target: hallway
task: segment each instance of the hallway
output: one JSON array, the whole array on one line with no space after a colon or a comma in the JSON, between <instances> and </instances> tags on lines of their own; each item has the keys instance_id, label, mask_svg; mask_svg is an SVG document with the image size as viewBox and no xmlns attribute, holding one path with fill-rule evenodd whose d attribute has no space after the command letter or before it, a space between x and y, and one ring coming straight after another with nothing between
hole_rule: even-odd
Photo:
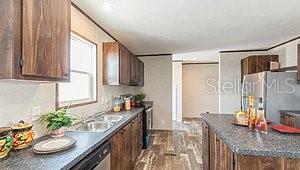
<instances>
[{"instance_id":1,"label":"hallway","mask_svg":"<svg viewBox=\"0 0 300 170\"><path fill-rule=\"evenodd\" d=\"M138 158L135 164L135 170L196 170L202 169L201 131L201 126L200 119L185 119L181 122L173 122L174 131L153 131L152 136L151 145L149 149L143 150L141 154Z\"/></svg>"}]
</instances>

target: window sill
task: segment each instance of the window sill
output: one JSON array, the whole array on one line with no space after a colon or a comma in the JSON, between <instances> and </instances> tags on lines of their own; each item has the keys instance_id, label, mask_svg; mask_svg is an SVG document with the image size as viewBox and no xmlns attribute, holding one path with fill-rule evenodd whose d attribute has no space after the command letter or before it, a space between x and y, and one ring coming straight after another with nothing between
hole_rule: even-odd
<instances>
[{"instance_id":1,"label":"window sill","mask_svg":"<svg viewBox=\"0 0 300 170\"><path fill-rule=\"evenodd\" d=\"M56 110L58 110L62 108L72 108L79 107L83 106L97 103L97 100L95 100L91 101L79 102L77 103L68 105L68 103L73 103L71 102L63 102L63 104L61 104L57 103L56 108Z\"/></svg>"}]
</instances>

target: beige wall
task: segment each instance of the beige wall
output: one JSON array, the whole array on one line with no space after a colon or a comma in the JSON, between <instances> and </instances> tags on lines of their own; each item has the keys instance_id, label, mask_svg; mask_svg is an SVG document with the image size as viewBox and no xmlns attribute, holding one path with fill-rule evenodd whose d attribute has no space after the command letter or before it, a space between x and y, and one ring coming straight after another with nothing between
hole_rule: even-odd
<instances>
[{"instance_id":1,"label":"beige wall","mask_svg":"<svg viewBox=\"0 0 300 170\"><path fill-rule=\"evenodd\" d=\"M279 55L279 60L281 64L281 67L286 67L293 66L297 65L297 45L300 44L300 39L299 39L297 40L296 40L278 47L270 50L268 52L272 54L276 54Z\"/></svg>"},{"instance_id":2,"label":"beige wall","mask_svg":"<svg viewBox=\"0 0 300 170\"><path fill-rule=\"evenodd\" d=\"M144 57L140 58L145 64L145 85L143 90L146 94L146 100L150 100L154 101L154 129L159 129L172 130L172 56L159 56L155 57Z\"/></svg>"},{"instance_id":3,"label":"beige wall","mask_svg":"<svg viewBox=\"0 0 300 170\"><path fill-rule=\"evenodd\" d=\"M182 103L183 109L183 117L199 117L201 113L209 112L213 113L217 113L219 111L218 86L217 82L219 78L218 74L219 64L195 64L191 65L182 65L182 83L183 83L182 87L183 105Z\"/></svg>"},{"instance_id":4,"label":"beige wall","mask_svg":"<svg viewBox=\"0 0 300 170\"><path fill-rule=\"evenodd\" d=\"M43 113L55 110L55 87L54 83L41 84L37 83L21 82L0 82L0 126L7 126L20 120L31 121L32 116L31 111L32 107L41 106L41 112ZM99 112L105 109L105 99L111 100L112 96L123 94L131 93L135 93L139 89L138 87L118 86L102 86L102 73L101 75L102 68L102 42L108 42L113 40L84 16L74 8L72 6L71 24L71 28L78 33L97 43L98 45L98 90L98 102L94 104L84 106L75 108L70 110L70 112L80 115L85 116ZM39 136L45 134L45 128L40 128L38 122L34 122L35 128Z\"/></svg>"}]
</instances>

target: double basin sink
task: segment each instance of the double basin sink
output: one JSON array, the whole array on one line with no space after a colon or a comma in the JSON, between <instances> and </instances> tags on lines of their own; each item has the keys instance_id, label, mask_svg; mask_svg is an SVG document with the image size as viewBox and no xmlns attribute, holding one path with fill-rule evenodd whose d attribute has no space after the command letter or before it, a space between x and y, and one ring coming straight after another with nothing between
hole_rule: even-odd
<instances>
[{"instance_id":1,"label":"double basin sink","mask_svg":"<svg viewBox=\"0 0 300 170\"><path fill-rule=\"evenodd\" d=\"M98 132L102 133L109 129L111 127L115 124L120 121L124 118L125 118L125 115L101 115L93 117L93 119L89 121L84 123L76 129L77 131L94 132Z\"/></svg>"}]
</instances>

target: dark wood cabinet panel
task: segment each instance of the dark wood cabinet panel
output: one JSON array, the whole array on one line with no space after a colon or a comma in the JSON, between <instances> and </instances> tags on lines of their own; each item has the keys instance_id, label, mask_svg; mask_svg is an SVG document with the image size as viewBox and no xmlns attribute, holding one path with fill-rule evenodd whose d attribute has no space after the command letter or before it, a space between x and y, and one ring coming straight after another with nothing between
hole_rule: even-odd
<instances>
[{"instance_id":1,"label":"dark wood cabinet panel","mask_svg":"<svg viewBox=\"0 0 300 170\"><path fill-rule=\"evenodd\" d=\"M250 56L245 58L241 60L241 79L243 80L244 75L252 74L261 72L266 71L270 71L270 62L278 62L279 60L279 56L277 55L253 55L255 56Z\"/></svg>"},{"instance_id":2,"label":"dark wood cabinet panel","mask_svg":"<svg viewBox=\"0 0 300 170\"><path fill-rule=\"evenodd\" d=\"M130 77L132 81L136 81L136 79L138 76L137 69L138 71L137 67L137 63L138 65L137 59L135 55L131 54L130 57L130 65L131 63L130 72Z\"/></svg>"},{"instance_id":3,"label":"dark wood cabinet panel","mask_svg":"<svg viewBox=\"0 0 300 170\"><path fill-rule=\"evenodd\" d=\"M144 64L140 59L139 62L139 86L144 86Z\"/></svg>"},{"instance_id":4,"label":"dark wood cabinet panel","mask_svg":"<svg viewBox=\"0 0 300 170\"><path fill-rule=\"evenodd\" d=\"M238 170L282 170L299 170L300 164L300 163L299 159L286 158L282 157L269 157L255 156L241 155L237 155L237 160L236 158L237 163L236 168Z\"/></svg>"},{"instance_id":5,"label":"dark wood cabinet panel","mask_svg":"<svg viewBox=\"0 0 300 170\"><path fill-rule=\"evenodd\" d=\"M14 33L13 24L11 24L12 19L13 21L14 15L14 11L13 13L14 8L12 8L13 4L13 0L3 0L5 1L1 1L0 10L1 15L0 16L0 62L0 77L3 78L11 78L13 73L11 72L14 71L10 68L12 68L13 53L12 52L14 51L13 47L13 41L12 37Z\"/></svg>"},{"instance_id":6,"label":"dark wood cabinet panel","mask_svg":"<svg viewBox=\"0 0 300 170\"><path fill-rule=\"evenodd\" d=\"M133 55L131 55L130 64L131 62L130 80L131 78L132 85L139 86L144 86L144 63L139 59L135 56Z\"/></svg>"},{"instance_id":7,"label":"dark wood cabinet panel","mask_svg":"<svg viewBox=\"0 0 300 170\"><path fill-rule=\"evenodd\" d=\"M132 124L132 161L135 161L139 155L141 151L142 147L142 123L141 119L140 114L131 122Z\"/></svg>"},{"instance_id":8,"label":"dark wood cabinet panel","mask_svg":"<svg viewBox=\"0 0 300 170\"><path fill-rule=\"evenodd\" d=\"M295 158L279 157L265 156L243 155L238 154L234 153L224 141L220 140L214 130L210 128L206 122L202 122L202 136L203 146L202 150L203 160L203 169L216 170L222 169L223 170L282 170L299 170L300 164L300 159ZM209 167L207 167L207 160L206 156L210 157L209 158ZM209 149L205 149L208 147L209 144Z\"/></svg>"},{"instance_id":9,"label":"dark wood cabinet panel","mask_svg":"<svg viewBox=\"0 0 300 170\"><path fill-rule=\"evenodd\" d=\"M122 85L139 86L143 86L144 84L144 63L140 60L131 52L124 46L121 44L117 42L105 42L107 43L103 43L103 84L106 85Z\"/></svg>"},{"instance_id":10,"label":"dark wood cabinet panel","mask_svg":"<svg viewBox=\"0 0 300 170\"><path fill-rule=\"evenodd\" d=\"M59 78L64 78L68 79L70 71L69 65L70 33L70 19L71 15L70 10L70 0L23 0L23 23L22 21L23 28L22 37L23 58L24 62L22 68L22 74L24 75L44 77Z\"/></svg>"},{"instance_id":11,"label":"dark wood cabinet panel","mask_svg":"<svg viewBox=\"0 0 300 170\"><path fill-rule=\"evenodd\" d=\"M139 154L141 153L142 144L142 140L141 121L140 114L142 113L139 113L132 121L125 126L111 138L112 149L111 154L111 169L116 170L132 170L134 166L134 162Z\"/></svg>"},{"instance_id":12,"label":"dark wood cabinet panel","mask_svg":"<svg viewBox=\"0 0 300 170\"><path fill-rule=\"evenodd\" d=\"M296 127L296 118L293 116L286 114L282 114L282 124L288 126L292 127Z\"/></svg>"},{"instance_id":13,"label":"dark wood cabinet panel","mask_svg":"<svg viewBox=\"0 0 300 170\"><path fill-rule=\"evenodd\" d=\"M135 147L132 144L132 129L131 124L128 124L127 126L123 128L124 132L123 134L124 146L124 154L125 154L123 158L124 160L125 158L125 166L124 166L126 170L132 170L133 168L132 151L132 147Z\"/></svg>"},{"instance_id":14,"label":"dark wood cabinet panel","mask_svg":"<svg viewBox=\"0 0 300 170\"><path fill-rule=\"evenodd\" d=\"M220 141L217 137L215 132L211 129L210 128L209 134L210 140L209 144L210 148L210 169L213 170L219 170L220 162Z\"/></svg>"},{"instance_id":15,"label":"dark wood cabinet panel","mask_svg":"<svg viewBox=\"0 0 300 170\"><path fill-rule=\"evenodd\" d=\"M105 42L107 43L103 43L103 49L102 47L103 53L102 51L103 57L103 84L106 85L118 85L120 84L119 77L119 52L120 46L119 48L119 43L115 42Z\"/></svg>"},{"instance_id":16,"label":"dark wood cabinet panel","mask_svg":"<svg viewBox=\"0 0 300 170\"><path fill-rule=\"evenodd\" d=\"M231 170L235 167L233 167L234 155L233 153L227 145L221 140L220 139L219 148L219 169L227 170Z\"/></svg>"},{"instance_id":17,"label":"dark wood cabinet panel","mask_svg":"<svg viewBox=\"0 0 300 170\"><path fill-rule=\"evenodd\" d=\"M1 18L0 35L0 56L1 60L0 67L0 79L20 79L27 80L50 81L69 81L70 64L69 61L70 40L71 4L70 0L6 0L4 1L0 1Z\"/></svg>"},{"instance_id":18,"label":"dark wood cabinet panel","mask_svg":"<svg viewBox=\"0 0 300 170\"><path fill-rule=\"evenodd\" d=\"M208 123L202 122L202 153L203 153L205 154L202 154L203 164L203 170L209 170L210 168L209 164L210 164L209 154L208 154L210 151L209 140L210 142L209 137L210 139L209 132L209 128L207 124Z\"/></svg>"},{"instance_id":19,"label":"dark wood cabinet panel","mask_svg":"<svg viewBox=\"0 0 300 170\"><path fill-rule=\"evenodd\" d=\"M121 154L121 146L122 146L120 142L121 140L120 136L121 136L119 132L117 133L112 137L111 142L111 147L112 145L111 152L111 169L117 170L121 168L121 164L122 162L123 161L119 160L120 156L119 154Z\"/></svg>"},{"instance_id":20,"label":"dark wood cabinet panel","mask_svg":"<svg viewBox=\"0 0 300 170\"><path fill-rule=\"evenodd\" d=\"M120 47L120 71L119 69L120 73L120 84L127 85L129 84L130 78L130 51L125 47L122 45L120 45L121 49Z\"/></svg>"},{"instance_id":21,"label":"dark wood cabinet panel","mask_svg":"<svg viewBox=\"0 0 300 170\"><path fill-rule=\"evenodd\" d=\"M108 43L103 43L103 84L108 85L131 85L133 78L131 77L136 76L136 62L134 59L136 58L126 47L121 44L117 42L106 42Z\"/></svg>"}]
</instances>

